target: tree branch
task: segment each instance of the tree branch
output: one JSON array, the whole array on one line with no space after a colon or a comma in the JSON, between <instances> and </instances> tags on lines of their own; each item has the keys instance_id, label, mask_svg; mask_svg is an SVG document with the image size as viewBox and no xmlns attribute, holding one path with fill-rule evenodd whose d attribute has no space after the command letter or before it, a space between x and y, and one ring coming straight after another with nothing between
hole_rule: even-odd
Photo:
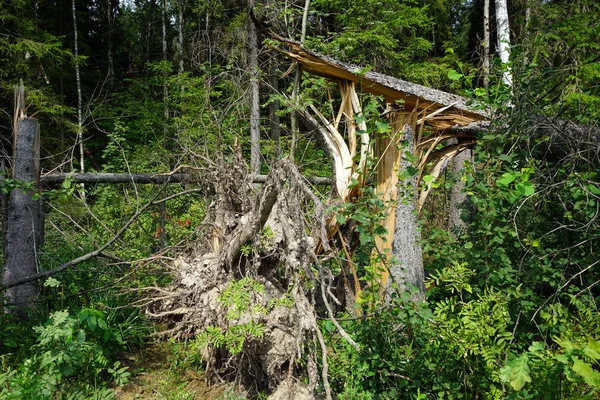
<instances>
[{"instance_id":1,"label":"tree branch","mask_svg":"<svg viewBox=\"0 0 600 400\"><path fill-rule=\"evenodd\" d=\"M162 191L161 189L153 199L135 213L121 228L114 236L98 249L81 256L50 270L40 272L12 282L0 287L0 291L3 291L12 287L43 278L49 277L68 268L100 255L105 250L115 242L142 213L150 207L161 201L154 200L159 196Z\"/></svg>"}]
</instances>

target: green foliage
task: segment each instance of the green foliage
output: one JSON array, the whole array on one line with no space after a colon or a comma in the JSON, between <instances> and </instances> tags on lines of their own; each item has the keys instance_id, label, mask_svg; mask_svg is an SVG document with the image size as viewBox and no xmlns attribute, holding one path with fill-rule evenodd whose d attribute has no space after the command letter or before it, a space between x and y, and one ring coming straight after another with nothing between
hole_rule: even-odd
<instances>
[{"instance_id":1,"label":"green foliage","mask_svg":"<svg viewBox=\"0 0 600 400\"><path fill-rule=\"evenodd\" d=\"M289 307L294 303L289 294L270 299L266 305L257 300L265 291L264 285L249 277L245 277L237 281L232 282L224 289L219 298L226 310L226 317L229 322L229 326L226 330L215 326L210 326L195 339L193 344L193 348L205 348L210 345L219 348L224 348L233 355L240 353L246 340L261 339L265 332L265 327L260 320L269 312L277 307Z\"/></svg>"},{"instance_id":2,"label":"green foliage","mask_svg":"<svg viewBox=\"0 0 600 400\"><path fill-rule=\"evenodd\" d=\"M589 123L596 123L600 114L600 93L596 83L600 77L600 63L597 55L600 48L600 29L595 22L600 14L600 7L597 1L583 0L568 6L562 2L550 2L535 8L532 16L530 36L522 49L531 64L524 70L520 88L524 96L518 99L530 102L543 112L556 115L560 115L564 118Z\"/></svg>"},{"instance_id":3,"label":"green foliage","mask_svg":"<svg viewBox=\"0 0 600 400\"><path fill-rule=\"evenodd\" d=\"M105 313L95 309L86 309L74 315L67 310L52 313L46 324L34 328L37 338L30 357L25 359L18 368L8 368L0 373L0 399L19 399L26 398L47 399L54 398L55 393L62 391L77 394L74 398L112 398L112 392L104 390L98 379L104 375L111 378L117 385L126 383L130 374L119 362L111 360L117 350L121 349L124 343L119 333L107 324ZM82 382L98 382L98 387L86 387Z\"/></svg>"},{"instance_id":4,"label":"green foliage","mask_svg":"<svg viewBox=\"0 0 600 400\"><path fill-rule=\"evenodd\" d=\"M407 62L417 60L432 48L431 42L425 38L425 34L431 29L432 23L431 19L427 14L427 9L416 1L399 1L387 2L384 8L379 1L369 0L358 3L344 0L319 0L314 2L314 7L329 18L334 21L326 35L332 35L331 40L324 40L318 37L314 40L308 40L310 44L323 53L332 53L338 58L361 64L367 64L382 72L403 70Z\"/></svg>"}]
</instances>

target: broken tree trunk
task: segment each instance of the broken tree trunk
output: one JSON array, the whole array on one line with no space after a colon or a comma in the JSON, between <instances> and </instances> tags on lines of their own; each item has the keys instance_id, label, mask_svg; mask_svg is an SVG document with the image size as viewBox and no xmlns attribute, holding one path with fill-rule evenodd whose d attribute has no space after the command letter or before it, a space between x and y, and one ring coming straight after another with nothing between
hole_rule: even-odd
<instances>
[{"instance_id":1,"label":"broken tree trunk","mask_svg":"<svg viewBox=\"0 0 600 400\"><path fill-rule=\"evenodd\" d=\"M42 221L39 201L33 198L39 177L39 122L32 118L20 117L17 123L14 152L13 179L20 183L21 188L16 188L9 194L6 236L4 243L4 263L3 284L7 285L38 272L38 250L41 241ZM5 292L5 302L9 307L9 312L13 312L23 318L27 318L27 308L32 305L38 294L38 285L36 281L27 283L9 288Z\"/></svg>"},{"instance_id":2,"label":"broken tree trunk","mask_svg":"<svg viewBox=\"0 0 600 400\"><path fill-rule=\"evenodd\" d=\"M383 290L389 288L391 283L395 283L401 291L413 291L411 298L415 300L424 300L425 296L424 285L424 275L422 253L416 212L417 178L408 173L408 169L413 166L405 152L415 153L414 124L415 114L403 112L390 112L389 116L393 134L388 138L380 138L377 147L378 155L380 159L377 171L378 181L377 191L390 206L387 218L382 222L387 231L386 235L376 239L377 249L387 261L381 275L381 286Z\"/></svg>"},{"instance_id":3,"label":"broken tree trunk","mask_svg":"<svg viewBox=\"0 0 600 400\"><path fill-rule=\"evenodd\" d=\"M398 185L398 201L395 212L395 223L392 247L392 263L389 268L392 281L399 285L400 290L412 292L411 299L416 300L425 300L424 279L424 271L419 229L417 224L416 205L417 185L415 176L405 173L406 178L400 179ZM404 123L403 130L405 145L405 151L414 152L414 131L408 124ZM402 157L400 164L400 171L407 171L413 165L406 157Z\"/></svg>"},{"instance_id":4,"label":"broken tree trunk","mask_svg":"<svg viewBox=\"0 0 600 400\"><path fill-rule=\"evenodd\" d=\"M471 161L470 152L471 151L465 150L456 155L451 161L450 166L453 182L451 189L450 196L448 228L449 233L456 236L465 231L467 227L467 224L463 215L468 203L468 196L466 192L466 182L462 180L462 176L465 167L465 163Z\"/></svg>"}]
</instances>

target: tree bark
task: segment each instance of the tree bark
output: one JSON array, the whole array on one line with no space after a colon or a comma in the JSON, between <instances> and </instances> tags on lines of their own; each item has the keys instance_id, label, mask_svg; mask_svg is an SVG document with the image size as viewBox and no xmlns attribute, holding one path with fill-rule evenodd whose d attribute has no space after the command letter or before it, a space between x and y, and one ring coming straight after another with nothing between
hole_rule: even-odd
<instances>
[{"instance_id":1,"label":"tree bark","mask_svg":"<svg viewBox=\"0 0 600 400\"><path fill-rule=\"evenodd\" d=\"M420 241L420 232L417 224L416 207L416 197L418 192L416 186L416 177L405 178L398 181L397 205L395 211L395 224L392 245L392 261L389 271L393 283L396 283L401 291L412 291L411 296L413 301L425 300L423 256ZM406 123L403 128L405 146L405 151L414 152L414 130ZM399 166L401 172L412 165L403 155Z\"/></svg>"},{"instance_id":2,"label":"tree bark","mask_svg":"<svg viewBox=\"0 0 600 400\"><path fill-rule=\"evenodd\" d=\"M106 173L89 173L81 174L78 173L74 174L49 174L44 176L40 179L41 185L49 185L62 183L65 179L69 178L72 182L77 183L97 184L101 183L112 184L157 184L174 183L197 182L193 175L185 174L167 174L163 175L157 174L128 174ZM322 177L303 177L308 182L315 185L330 185L332 182L332 178ZM255 175L253 178L253 183L265 183L268 175Z\"/></svg>"},{"instance_id":3,"label":"tree bark","mask_svg":"<svg viewBox=\"0 0 600 400\"><path fill-rule=\"evenodd\" d=\"M489 95L489 84L490 62L490 0L484 0L484 17L483 26L484 30L483 47L483 85L486 91Z\"/></svg>"},{"instance_id":4,"label":"tree bark","mask_svg":"<svg viewBox=\"0 0 600 400\"><path fill-rule=\"evenodd\" d=\"M298 116L296 112L292 110L290 125L292 138L291 140L290 156L293 163L294 161L299 135ZM298 64L295 69L294 84L292 91L292 102L293 106L297 106L300 87L301 82L302 68L300 64ZM305 0L301 30L301 37L299 42L301 46L304 44L306 33L307 17L310 4L310 0Z\"/></svg>"},{"instance_id":5,"label":"tree bark","mask_svg":"<svg viewBox=\"0 0 600 400\"><path fill-rule=\"evenodd\" d=\"M248 20L248 63L251 75L250 82L250 139L251 153L250 172L255 175L260 174L260 115L259 92L259 85L258 74L259 70L258 59L258 36L256 27L252 18L249 15ZM254 0L248 0L249 11L254 5Z\"/></svg>"},{"instance_id":6,"label":"tree bark","mask_svg":"<svg viewBox=\"0 0 600 400\"><path fill-rule=\"evenodd\" d=\"M167 1L163 0L161 13L162 17L162 52L164 64L163 77L163 100L164 104L163 109L164 116L163 139L164 146L168 147L169 142L168 133L168 122L170 114L169 107L169 94L167 78L168 78L167 66L166 64L168 60L167 45L167 34L166 30L167 26ZM166 211L164 202L159 205L159 211L160 215L158 231L158 246L160 250L165 247L166 243L165 222L166 224L165 215Z\"/></svg>"},{"instance_id":7,"label":"tree bark","mask_svg":"<svg viewBox=\"0 0 600 400\"><path fill-rule=\"evenodd\" d=\"M468 196L465 190L466 182L461 179L464 169L465 163L471 159L469 150L463 150L454 157L450 164L450 169L453 180L450 195L448 230L450 234L456 236L466 230L467 226L464 216L465 209L468 204Z\"/></svg>"},{"instance_id":8,"label":"tree bark","mask_svg":"<svg viewBox=\"0 0 600 400\"><path fill-rule=\"evenodd\" d=\"M32 184L32 190L15 189L9 194L7 225L4 252L4 264L3 285L8 285L38 272L38 249L40 245L42 229L39 202L31 197L37 189L37 182L39 178L39 124L37 120L30 118L21 118L17 124L15 143L13 170L12 179ZM5 295L6 302L10 306L9 311L23 318L27 318L27 309L32 305L39 292L37 281L32 281L25 284L19 285L6 290Z\"/></svg>"},{"instance_id":9,"label":"tree bark","mask_svg":"<svg viewBox=\"0 0 600 400\"><path fill-rule=\"evenodd\" d=\"M114 82L114 35L116 14L116 10L119 4L118 0L106 0L106 4L107 30L106 36L107 44L107 62L108 66L107 71L108 87L112 89Z\"/></svg>"},{"instance_id":10,"label":"tree bark","mask_svg":"<svg viewBox=\"0 0 600 400\"><path fill-rule=\"evenodd\" d=\"M503 64L507 64L509 62L510 52L510 33L507 0L495 0L496 23L497 29L498 53ZM512 75L509 68L503 74L502 78L504 83L509 86L512 86Z\"/></svg>"},{"instance_id":11,"label":"tree bark","mask_svg":"<svg viewBox=\"0 0 600 400\"><path fill-rule=\"evenodd\" d=\"M179 64L178 73L183 75L184 69L184 61L183 50L184 42L183 38L184 22L184 13L185 1L183 0L178 1L178 41L179 39L178 48L178 58Z\"/></svg>"},{"instance_id":12,"label":"tree bark","mask_svg":"<svg viewBox=\"0 0 600 400\"><path fill-rule=\"evenodd\" d=\"M274 99L270 105L271 140L273 140L275 149L275 160L279 160L281 156L280 139L281 133L280 118L279 113L280 107L280 103L278 99ZM270 76L271 86L273 94L277 96L279 93L279 77L277 69L277 59L275 56L271 59L270 68Z\"/></svg>"},{"instance_id":13,"label":"tree bark","mask_svg":"<svg viewBox=\"0 0 600 400\"><path fill-rule=\"evenodd\" d=\"M84 157L83 134L83 114L82 93L78 52L78 34L76 12L76 1L72 0L72 13L74 33L74 52L75 62L76 82L78 103L77 114L77 140L79 144L80 160L80 172L85 173ZM82 196L85 200L85 192L82 191L83 195Z\"/></svg>"}]
</instances>

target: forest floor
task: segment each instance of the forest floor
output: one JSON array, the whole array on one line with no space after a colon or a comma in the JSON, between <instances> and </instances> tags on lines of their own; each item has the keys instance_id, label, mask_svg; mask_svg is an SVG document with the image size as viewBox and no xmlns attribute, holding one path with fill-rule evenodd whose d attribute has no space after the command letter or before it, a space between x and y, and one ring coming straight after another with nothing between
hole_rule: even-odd
<instances>
[{"instance_id":1,"label":"forest floor","mask_svg":"<svg viewBox=\"0 0 600 400\"><path fill-rule=\"evenodd\" d=\"M177 363L177 356L173 354L173 347L167 343L159 343L151 346L139 352L125 355L123 364L128 366L131 373L129 383L114 389L115 398L125 400L142 399L159 400L193 400L197 399L216 400L222 400L232 398L238 398L230 387L225 385L209 385L201 372Z\"/></svg>"}]
</instances>

